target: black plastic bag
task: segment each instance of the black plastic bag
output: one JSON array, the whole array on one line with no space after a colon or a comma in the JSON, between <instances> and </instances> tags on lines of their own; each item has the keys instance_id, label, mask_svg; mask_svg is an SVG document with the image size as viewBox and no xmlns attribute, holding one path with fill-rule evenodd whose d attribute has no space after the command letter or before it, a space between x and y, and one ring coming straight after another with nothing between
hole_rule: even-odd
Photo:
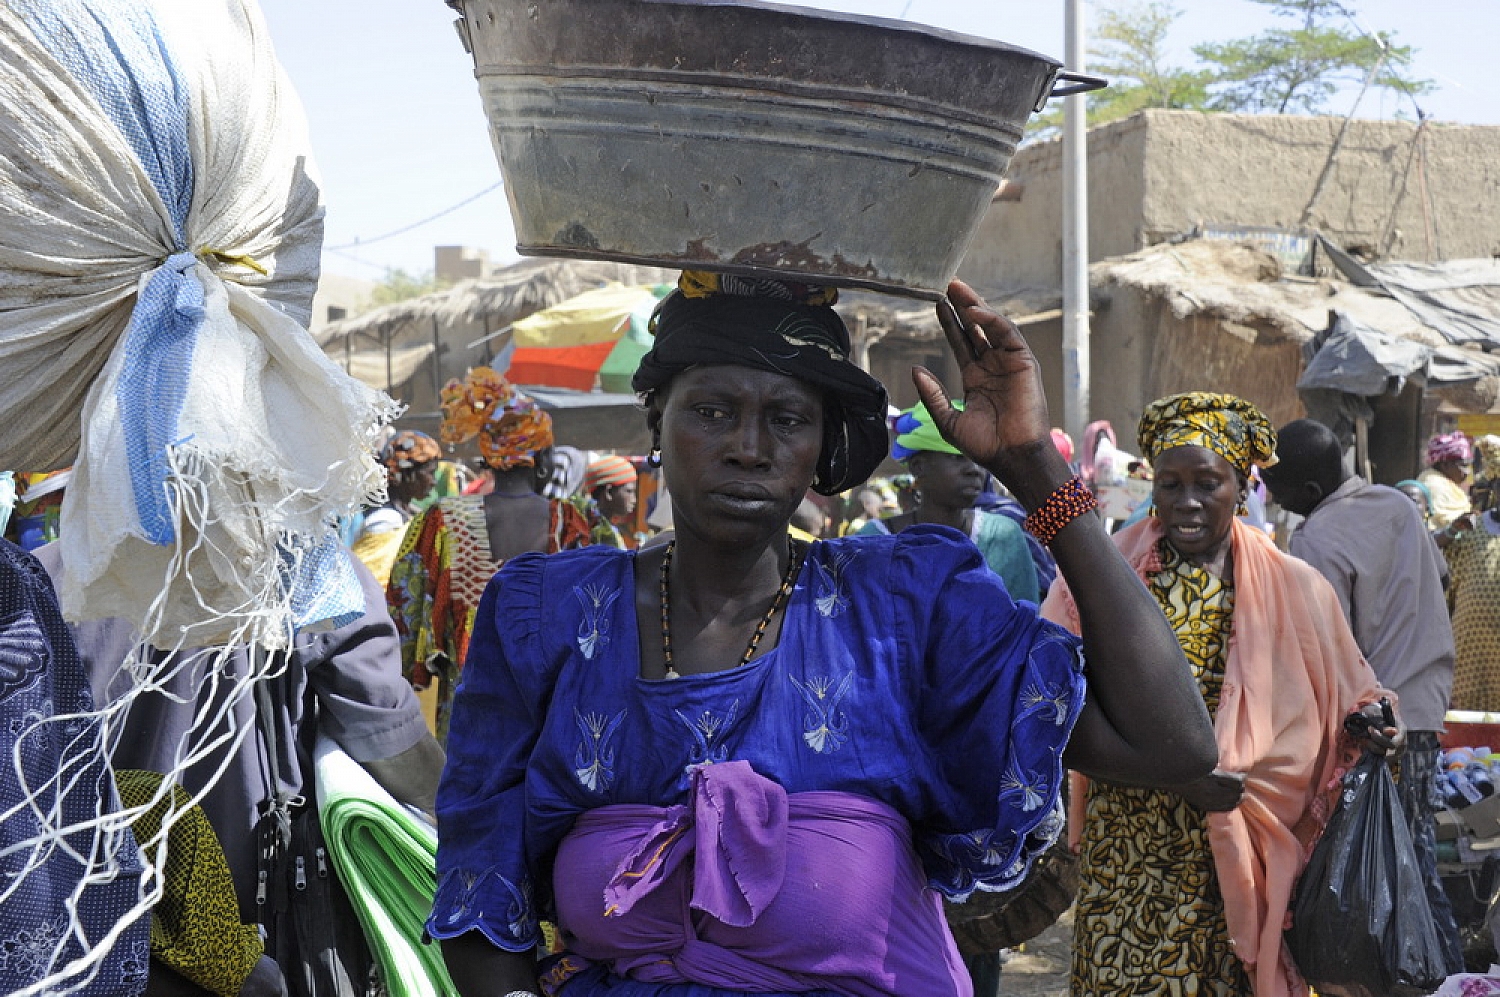
<instances>
[{"instance_id":1,"label":"black plastic bag","mask_svg":"<svg viewBox=\"0 0 1500 997\"><path fill-rule=\"evenodd\" d=\"M1422 876L1396 790L1383 758L1368 752L1345 777L1337 807L1313 851L1294 892L1291 924L1284 937L1302 976L1322 995L1350 997L1411 997L1433 993L1446 977L1444 953L1437 935Z\"/></svg>"}]
</instances>

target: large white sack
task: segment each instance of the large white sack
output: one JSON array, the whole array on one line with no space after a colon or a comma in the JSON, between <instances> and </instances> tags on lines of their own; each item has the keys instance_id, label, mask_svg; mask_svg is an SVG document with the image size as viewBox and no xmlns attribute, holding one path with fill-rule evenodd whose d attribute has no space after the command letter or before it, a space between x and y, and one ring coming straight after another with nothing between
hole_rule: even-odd
<instances>
[{"instance_id":1,"label":"large white sack","mask_svg":"<svg viewBox=\"0 0 1500 997\"><path fill-rule=\"evenodd\" d=\"M62 512L61 541L69 579L59 595L71 619L122 617L141 624L145 638L168 647L234 635L279 645L293 625L352 609L360 594L331 537L334 518L378 493L384 480L370 454L375 432L395 406L330 363L304 329L318 273L323 217L301 108L273 55L259 10L248 0L7 0L0 14L0 218L0 418L0 466L43 471L77 460ZM163 334L135 307L155 277L158 297L203 311L201 325L186 319ZM160 399L175 396L181 407L174 423ZM142 350L142 341L177 345Z\"/></svg>"}]
</instances>

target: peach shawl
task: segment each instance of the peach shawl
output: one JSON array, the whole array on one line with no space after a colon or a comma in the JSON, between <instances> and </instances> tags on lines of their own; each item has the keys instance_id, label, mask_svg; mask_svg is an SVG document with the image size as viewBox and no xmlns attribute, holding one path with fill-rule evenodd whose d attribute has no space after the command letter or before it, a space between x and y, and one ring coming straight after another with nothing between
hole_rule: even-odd
<instances>
[{"instance_id":1,"label":"peach shawl","mask_svg":"<svg viewBox=\"0 0 1500 997\"><path fill-rule=\"evenodd\" d=\"M1229 938L1251 976L1256 997L1299 997L1309 992L1284 947L1282 935L1294 882L1330 811L1338 778L1358 758L1358 747L1341 731L1345 714L1386 694L1355 644L1331 585L1310 566L1277 550L1266 535L1235 520L1232 533L1235 598L1225 674L1215 725L1221 769L1246 773L1245 796L1236 810L1208 815L1209 840L1224 901ZM1161 570L1157 544L1163 533L1154 515L1114 536L1115 543L1142 580ZM1043 606L1043 615L1079 633L1078 612L1065 582L1059 576Z\"/></svg>"}]
</instances>

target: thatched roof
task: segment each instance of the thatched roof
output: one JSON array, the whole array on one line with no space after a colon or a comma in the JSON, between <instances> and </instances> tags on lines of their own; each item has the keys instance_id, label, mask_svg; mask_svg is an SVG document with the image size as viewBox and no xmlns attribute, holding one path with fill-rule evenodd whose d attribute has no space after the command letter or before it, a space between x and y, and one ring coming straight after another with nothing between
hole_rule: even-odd
<instances>
[{"instance_id":1,"label":"thatched roof","mask_svg":"<svg viewBox=\"0 0 1500 997\"><path fill-rule=\"evenodd\" d=\"M626 264L558 259L528 259L500 270L488 278L463 281L445 290L383 306L357 316L327 325L318 334L318 342L325 347L349 335L399 342L409 336L430 338L434 319L443 327L484 323L494 330L611 281L637 286L676 281L677 271Z\"/></svg>"},{"instance_id":2,"label":"thatched roof","mask_svg":"<svg viewBox=\"0 0 1500 997\"><path fill-rule=\"evenodd\" d=\"M1419 343L1433 350L1428 382L1449 402L1467 411L1489 411L1500 402L1500 356L1479 347L1500 348L1500 269L1490 261L1453 261L1435 264L1350 265L1365 287L1340 277L1310 278L1283 275L1278 259L1249 244L1197 239L1179 244L1163 244L1091 265L1091 282L1096 300L1118 286L1136 289L1166 303L1178 317L1209 316L1224 332L1255 341L1284 339L1304 345L1329 326L1331 312L1341 313L1360 325L1397 339Z\"/></svg>"},{"instance_id":3,"label":"thatched roof","mask_svg":"<svg viewBox=\"0 0 1500 997\"><path fill-rule=\"evenodd\" d=\"M488 278L464 281L441 291L389 304L324 327L317 334L319 344L340 360L346 336L356 343L409 344L409 364L401 365L406 376L419 365L418 345L431 342L434 320L445 329L457 326L483 326L493 333L524 317L614 280L630 286L677 282L678 271L646 266L565 259L527 259L502 269ZM836 307L853 329L861 323L872 341L888 338L924 341L942 337L932 302L865 291L843 289ZM1017 319L1058 308L1060 297L1054 288L1008 290L978 289L998 309ZM370 353L362 360L377 382L384 383L384 346L371 353L367 345L354 348L355 354ZM406 377L396 376L393 381L400 384Z\"/></svg>"},{"instance_id":4,"label":"thatched roof","mask_svg":"<svg viewBox=\"0 0 1500 997\"><path fill-rule=\"evenodd\" d=\"M1284 277L1279 260L1270 254L1249 244L1212 240L1198 240L1174 244L1159 244L1126 256L1093 263L1089 274L1096 294L1107 295L1112 286L1131 286L1165 302L1177 316L1208 315L1233 330L1237 326L1274 339L1305 343L1327 326L1329 310L1345 312L1363 323L1403 338L1412 338L1433 346L1443 345L1443 338L1426 327L1396 300L1379 296L1343 280Z\"/></svg>"}]
</instances>

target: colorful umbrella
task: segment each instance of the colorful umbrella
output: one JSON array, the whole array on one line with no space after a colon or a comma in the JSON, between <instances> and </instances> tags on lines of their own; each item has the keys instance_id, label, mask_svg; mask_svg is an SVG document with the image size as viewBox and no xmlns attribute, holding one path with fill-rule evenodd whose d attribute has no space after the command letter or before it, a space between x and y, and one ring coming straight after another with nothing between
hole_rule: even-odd
<instances>
[{"instance_id":1,"label":"colorful umbrella","mask_svg":"<svg viewBox=\"0 0 1500 997\"><path fill-rule=\"evenodd\" d=\"M545 385L590 392L597 385L605 392L629 393L631 378L642 356L650 349L649 318L658 301L670 291L671 285L628 287L615 282L587 292L513 323L514 350L506 376L516 384Z\"/></svg>"}]
</instances>

